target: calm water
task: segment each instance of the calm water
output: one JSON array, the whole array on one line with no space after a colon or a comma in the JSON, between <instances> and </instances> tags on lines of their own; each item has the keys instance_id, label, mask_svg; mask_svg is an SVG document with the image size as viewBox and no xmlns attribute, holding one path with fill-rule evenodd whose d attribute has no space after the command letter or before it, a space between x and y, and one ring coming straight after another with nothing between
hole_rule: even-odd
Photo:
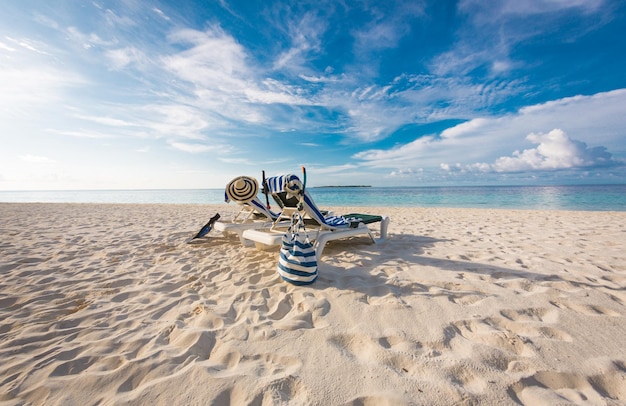
<instances>
[{"instance_id":1,"label":"calm water","mask_svg":"<svg viewBox=\"0 0 626 406\"><path fill-rule=\"evenodd\" d=\"M422 187L312 188L308 189L319 206L371 206L424 207L489 208L570 210L626 211L626 185L588 185L584 186L506 186L470 187ZM92 203L170 203L193 204L216 204L225 202L223 189L195 189L193 190L112 190L88 191L0 191L0 202L63 202Z\"/></svg>"}]
</instances>

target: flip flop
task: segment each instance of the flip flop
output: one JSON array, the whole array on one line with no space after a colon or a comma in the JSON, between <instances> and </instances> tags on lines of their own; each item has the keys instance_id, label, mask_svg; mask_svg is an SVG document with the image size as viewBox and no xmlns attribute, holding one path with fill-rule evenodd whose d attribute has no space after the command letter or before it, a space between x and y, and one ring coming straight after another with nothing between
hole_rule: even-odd
<instances>
[{"instance_id":1,"label":"flip flop","mask_svg":"<svg viewBox=\"0 0 626 406\"><path fill-rule=\"evenodd\" d=\"M197 234L188 241L189 242L197 238L200 238L204 236L209 233L212 229L214 223L220 218L220 214L218 212L216 215L211 218L210 219L207 224L205 224Z\"/></svg>"}]
</instances>

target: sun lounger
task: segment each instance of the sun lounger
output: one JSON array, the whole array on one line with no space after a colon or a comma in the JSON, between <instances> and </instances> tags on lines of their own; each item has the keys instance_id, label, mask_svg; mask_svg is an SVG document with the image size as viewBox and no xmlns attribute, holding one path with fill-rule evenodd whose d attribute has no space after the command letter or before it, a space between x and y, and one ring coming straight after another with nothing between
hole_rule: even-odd
<instances>
[{"instance_id":1,"label":"sun lounger","mask_svg":"<svg viewBox=\"0 0 626 406\"><path fill-rule=\"evenodd\" d=\"M235 233L243 244L249 246L254 245L251 241L243 238L242 233L246 230L262 227L269 227L280 218L280 213L276 213L267 208L258 198L257 195L259 188L256 179L249 177L241 176L232 180L227 186L225 192L225 201L228 202L232 201L240 205L242 209L229 221L217 221L214 225L214 229L224 234L229 233Z\"/></svg>"},{"instance_id":2,"label":"sun lounger","mask_svg":"<svg viewBox=\"0 0 626 406\"><path fill-rule=\"evenodd\" d=\"M269 191L274 199L280 200L283 204L282 219L289 218L299 209L310 219L307 223L307 232L310 240L315 242L316 255L319 260L327 242L352 236L367 235L375 243L386 239L388 226L390 219L386 216L377 216L355 213L342 216L326 215L320 210L307 190L303 190L302 183L296 175L286 175L267 179ZM242 238L253 241L256 246L263 249L280 245L282 241L282 235L286 232L285 222L281 221L282 226L277 226L277 221L270 227L262 227L245 230L242 234ZM377 239L368 225L379 224L378 237ZM287 207L287 200L295 198L299 199L296 207Z\"/></svg>"}]
</instances>

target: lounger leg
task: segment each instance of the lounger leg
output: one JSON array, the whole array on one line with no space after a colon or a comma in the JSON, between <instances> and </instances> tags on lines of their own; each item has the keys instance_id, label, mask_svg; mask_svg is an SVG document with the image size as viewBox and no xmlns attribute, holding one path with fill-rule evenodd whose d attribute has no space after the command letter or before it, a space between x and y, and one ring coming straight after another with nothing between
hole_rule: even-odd
<instances>
[{"instance_id":1,"label":"lounger leg","mask_svg":"<svg viewBox=\"0 0 626 406\"><path fill-rule=\"evenodd\" d=\"M316 258L318 261L321 259L322 253L324 249L326 244L329 240L330 234L323 234L319 236L318 237L314 244L316 254Z\"/></svg>"},{"instance_id":2,"label":"lounger leg","mask_svg":"<svg viewBox=\"0 0 626 406\"><path fill-rule=\"evenodd\" d=\"M236 231L242 245L246 247L250 247L254 246L254 242L243 237L243 232L246 230L238 230Z\"/></svg>"},{"instance_id":3,"label":"lounger leg","mask_svg":"<svg viewBox=\"0 0 626 406\"><path fill-rule=\"evenodd\" d=\"M386 216L382 219L380 227L380 239L381 241L386 239L387 237L388 226L390 222L390 218L387 216Z\"/></svg>"},{"instance_id":4,"label":"lounger leg","mask_svg":"<svg viewBox=\"0 0 626 406\"><path fill-rule=\"evenodd\" d=\"M319 261L322 255L324 249L327 242L334 239L335 236L331 233L325 233L318 236L315 241L314 246L317 260ZM377 240L369 229L367 229L367 233L370 238L375 245ZM358 228L366 228L364 225Z\"/></svg>"}]
</instances>

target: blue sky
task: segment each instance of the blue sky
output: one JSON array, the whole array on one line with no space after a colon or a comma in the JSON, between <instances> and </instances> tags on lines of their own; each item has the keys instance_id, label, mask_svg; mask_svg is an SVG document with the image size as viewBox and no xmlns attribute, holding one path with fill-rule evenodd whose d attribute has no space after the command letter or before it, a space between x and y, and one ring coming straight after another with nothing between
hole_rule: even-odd
<instances>
[{"instance_id":1,"label":"blue sky","mask_svg":"<svg viewBox=\"0 0 626 406\"><path fill-rule=\"evenodd\" d=\"M133 1L20 1L0 1L0 190L167 188L220 188L236 175L298 173L306 165L310 185L450 185L626 183L626 3L620 0L384 1Z\"/></svg>"}]
</instances>

